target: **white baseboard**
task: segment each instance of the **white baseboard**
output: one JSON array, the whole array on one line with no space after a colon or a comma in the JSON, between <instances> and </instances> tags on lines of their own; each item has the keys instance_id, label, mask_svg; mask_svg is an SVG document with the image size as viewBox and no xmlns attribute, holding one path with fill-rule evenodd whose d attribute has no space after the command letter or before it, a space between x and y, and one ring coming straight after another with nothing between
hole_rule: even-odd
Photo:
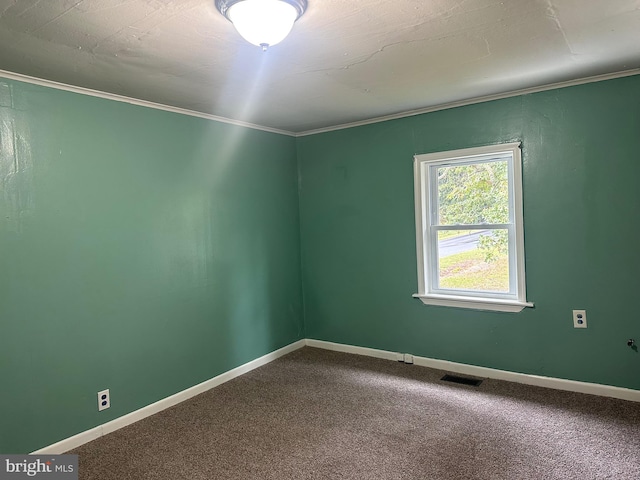
<instances>
[{"instance_id":1,"label":"white baseboard","mask_svg":"<svg viewBox=\"0 0 640 480\"><path fill-rule=\"evenodd\" d=\"M413 363L417 365L457 373L484 378L489 378L542 387L627 400L636 402L640 402L640 390L636 390L606 385L533 375L489 368L417 356L413 355ZM390 360L397 360L398 354L393 352L311 339L307 339L305 345L329 350L355 354Z\"/></svg>"},{"instance_id":2,"label":"white baseboard","mask_svg":"<svg viewBox=\"0 0 640 480\"><path fill-rule=\"evenodd\" d=\"M390 360L397 360L397 354L393 352L369 348L336 343L312 339L306 339L306 345L312 347L341 352L361 355Z\"/></svg>"},{"instance_id":3,"label":"white baseboard","mask_svg":"<svg viewBox=\"0 0 640 480\"><path fill-rule=\"evenodd\" d=\"M396 361L399 357L397 352L393 352L311 339L303 339L228 371L213 378L113 420L33 452L31 454L61 454L173 406L285 355L306 345L312 347ZM574 392L590 394L640 402L640 391L618 387L513 372L417 356L413 355L413 364L455 373L459 373L484 378L489 378Z\"/></svg>"},{"instance_id":4,"label":"white baseboard","mask_svg":"<svg viewBox=\"0 0 640 480\"><path fill-rule=\"evenodd\" d=\"M307 342L303 339L286 346L226 372L206 381L158 401L135 411L93 428L33 452L31 454L61 454L147 417L173 406L266 364L293 351L305 346Z\"/></svg>"}]
</instances>

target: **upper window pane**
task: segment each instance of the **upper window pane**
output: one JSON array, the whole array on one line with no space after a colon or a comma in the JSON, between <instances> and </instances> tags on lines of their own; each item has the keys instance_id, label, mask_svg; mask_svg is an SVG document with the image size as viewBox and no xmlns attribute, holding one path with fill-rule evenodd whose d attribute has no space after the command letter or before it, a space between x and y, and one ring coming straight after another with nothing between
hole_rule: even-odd
<instances>
[{"instance_id":1,"label":"upper window pane","mask_svg":"<svg viewBox=\"0 0 640 480\"><path fill-rule=\"evenodd\" d=\"M507 160L494 161L445 166L433 166L437 176L437 207L438 217L437 224L442 225L483 224L509 224L509 195L508 164Z\"/></svg>"}]
</instances>

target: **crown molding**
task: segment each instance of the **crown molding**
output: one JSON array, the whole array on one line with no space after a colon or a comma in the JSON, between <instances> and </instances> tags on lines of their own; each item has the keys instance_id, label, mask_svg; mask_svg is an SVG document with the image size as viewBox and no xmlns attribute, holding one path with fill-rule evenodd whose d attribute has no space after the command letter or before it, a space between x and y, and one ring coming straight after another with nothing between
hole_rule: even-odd
<instances>
[{"instance_id":1,"label":"crown molding","mask_svg":"<svg viewBox=\"0 0 640 480\"><path fill-rule=\"evenodd\" d=\"M19 81L25 83L41 86L99 98L111 100L123 103L190 116L257 130L289 136L296 136L294 132L263 126L251 123L182 108L162 104L134 98L67 84L16 73L4 70L0 70L0 78Z\"/></svg>"},{"instance_id":2,"label":"crown molding","mask_svg":"<svg viewBox=\"0 0 640 480\"><path fill-rule=\"evenodd\" d=\"M490 95L478 97L391 114L353 122L299 132L293 132L214 115L120 95L62 83L7 71L0 69L0 78L8 79L51 88L120 102L214 121L272 133L295 137L302 137L367 125L460 107L523 95L626 77L640 74L640 68L634 69L549 84Z\"/></svg>"},{"instance_id":3,"label":"crown molding","mask_svg":"<svg viewBox=\"0 0 640 480\"><path fill-rule=\"evenodd\" d=\"M343 124L300 132L295 133L295 137L301 137L340 130L398 119L464 106L487 102L502 99L528 94L597 82L631 76L640 74L640 68L635 69L560 82L522 89L496 94L472 98L408 111L401 112Z\"/></svg>"}]
</instances>

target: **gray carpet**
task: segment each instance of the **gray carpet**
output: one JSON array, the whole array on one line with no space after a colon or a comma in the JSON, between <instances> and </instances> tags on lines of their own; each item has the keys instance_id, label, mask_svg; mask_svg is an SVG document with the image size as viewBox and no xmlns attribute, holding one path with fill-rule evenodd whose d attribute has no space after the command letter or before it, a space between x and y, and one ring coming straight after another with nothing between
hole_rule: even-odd
<instances>
[{"instance_id":1,"label":"gray carpet","mask_svg":"<svg viewBox=\"0 0 640 480\"><path fill-rule=\"evenodd\" d=\"M332 352L306 347L183 403L74 450L80 457L80 480L205 479L493 479L581 479L640 479L640 404L486 379L478 388L441 382L442 371L360 356Z\"/></svg>"}]
</instances>

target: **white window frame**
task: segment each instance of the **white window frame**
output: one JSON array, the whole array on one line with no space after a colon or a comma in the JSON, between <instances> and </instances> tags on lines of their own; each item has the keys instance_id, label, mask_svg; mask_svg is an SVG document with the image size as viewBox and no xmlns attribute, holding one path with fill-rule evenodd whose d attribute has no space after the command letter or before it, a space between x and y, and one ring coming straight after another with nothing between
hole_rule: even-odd
<instances>
[{"instance_id":1,"label":"white window frame","mask_svg":"<svg viewBox=\"0 0 640 480\"><path fill-rule=\"evenodd\" d=\"M516 142L426 154L414 155L414 164L416 239L418 276L418 292L412 296L420 299L427 305L431 305L511 312L518 312L527 307L533 307L533 303L526 302L522 183L522 167L520 142ZM434 172L441 166L464 165L494 161L508 160L509 202L509 224L491 225L437 225L437 176ZM440 230L461 230L486 229L486 227L507 229L509 240L509 267L510 293L490 292L437 288L438 268L437 235Z\"/></svg>"}]
</instances>

